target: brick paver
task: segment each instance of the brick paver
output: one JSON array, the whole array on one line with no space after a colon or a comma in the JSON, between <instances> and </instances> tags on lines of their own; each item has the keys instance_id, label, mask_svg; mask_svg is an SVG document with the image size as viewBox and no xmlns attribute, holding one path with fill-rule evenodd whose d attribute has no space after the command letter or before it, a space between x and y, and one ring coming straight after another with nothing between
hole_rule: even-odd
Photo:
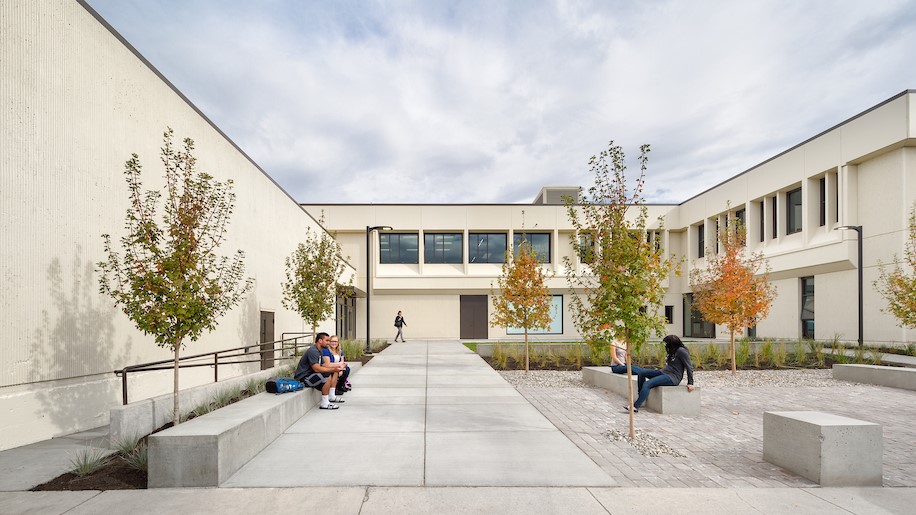
<instances>
[{"instance_id":1,"label":"brick paver","mask_svg":"<svg viewBox=\"0 0 916 515\"><path fill-rule=\"evenodd\" d=\"M645 457L626 441L614 441L601 434L611 430L628 432L628 416L623 410L626 398L595 387L567 388L518 387L521 393L621 486L688 487L810 487L816 484L762 460L762 420L764 411L801 410L822 411L877 423L883 425L884 445L884 487L916 486L916 392L877 386L837 382L838 387L766 387L702 388L702 411L699 417L660 415L645 409L636 415L636 427L683 453L685 458L671 456Z\"/></svg>"}]
</instances>

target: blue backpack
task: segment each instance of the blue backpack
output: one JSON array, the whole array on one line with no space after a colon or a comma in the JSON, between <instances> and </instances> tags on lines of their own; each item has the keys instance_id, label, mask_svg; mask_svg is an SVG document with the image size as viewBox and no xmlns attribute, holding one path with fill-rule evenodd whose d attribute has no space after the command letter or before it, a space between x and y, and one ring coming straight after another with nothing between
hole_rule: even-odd
<instances>
[{"instance_id":1,"label":"blue backpack","mask_svg":"<svg viewBox=\"0 0 916 515\"><path fill-rule=\"evenodd\" d=\"M265 387L268 393L280 394L290 392L301 390L304 388L304 384L294 379L284 378L275 378L267 380Z\"/></svg>"}]
</instances>

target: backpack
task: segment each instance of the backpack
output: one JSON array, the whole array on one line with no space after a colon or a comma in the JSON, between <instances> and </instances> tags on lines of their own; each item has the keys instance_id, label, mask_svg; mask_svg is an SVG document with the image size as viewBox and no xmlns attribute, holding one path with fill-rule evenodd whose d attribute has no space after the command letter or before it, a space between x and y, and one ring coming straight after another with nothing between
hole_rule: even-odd
<instances>
[{"instance_id":1,"label":"backpack","mask_svg":"<svg viewBox=\"0 0 916 515\"><path fill-rule=\"evenodd\" d=\"M265 388L268 393L280 394L290 392L301 390L304 388L304 384L294 379L284 378L271 378L266 383Z\"/></svg>"}]
</instances>

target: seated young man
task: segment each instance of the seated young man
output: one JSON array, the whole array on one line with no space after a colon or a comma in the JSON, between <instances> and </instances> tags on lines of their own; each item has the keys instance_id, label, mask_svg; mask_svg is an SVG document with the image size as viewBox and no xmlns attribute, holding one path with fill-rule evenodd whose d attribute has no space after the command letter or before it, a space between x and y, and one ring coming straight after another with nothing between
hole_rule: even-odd
<instances>
[{"instance_id":1,"label":"seated young man","mask_svg":"<svg viewBox=\"0 0 916 515\"><path fill-rule=\"evenodd\" d=\"M329 338L328 333L322 332L317 334L315 344L307 349L301 358L294 376L296 380L300 381L311 387L321 391L321 398L320 409L338 409L337 403L344 403L343 399L337 397L335 393L338 377L344 363L324 363L322 357L322 350L327 347Z\"/></svg>"}]
</instances>

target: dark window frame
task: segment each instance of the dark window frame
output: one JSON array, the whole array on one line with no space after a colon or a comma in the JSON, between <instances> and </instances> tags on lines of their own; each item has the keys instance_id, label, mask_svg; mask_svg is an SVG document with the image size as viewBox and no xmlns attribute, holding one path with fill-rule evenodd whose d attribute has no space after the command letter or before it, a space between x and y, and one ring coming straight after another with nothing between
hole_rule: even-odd
<instances>
[{"instance_id":1,"label":"dark window frame","mask_svg":"<svg viewBox=\"0 0 916 515\"><path fill-rule=\"evenodd\" d=\"M824 227L826 224L826 176L819 179L819 226Z\"/></svg>"},{"instance_id":2,"label":"dark window frame","mask_svg":"<svg viewBox=\"0 0 916 515\"><path fill-rule=\"evenodd\" d=\"M702 258L705 257L705 223L701 223L703 224L698 225L698 234L697 243L698 241L697 252L698 258Z\"/></svg>"},{"instance_id":3,"label":"dark window frame","mask_svg":"<svg viewBox=\"0 0 916 515\"><path fill-rule=\"evenodd\" d=\"M771 197L771 203L772 233L772 239L776 239L778 236L778 223L777 200L778 196L773 196L775 197Z\"/></svg>"},{"instance_id":4,"label":"dark window frame","mask_svg":"<svg viewBox=\"0 0 916 515\"><path fill-rule=\"evenodd\" d=\"M513 255L517 254L518 248L522 241L527 240L537 255L540 262L547 264L551 263L552 239L552 233L546 232L536 232L518 231L513 233ZM547 236L547 250L546 255L542 255L543 253L537 251L537 248L534 242L532 241L534 236Z\"/></svg>"},{"instance_id":5,"label":"dark window frame","mask_svg":"<svg viewBox=\"0 0 916 515\"><path fill-rule=\"evenodd\" d=\"M666 320L666 323L670 325L674 323L674 305L664 305L664 312Z\"/></svg>"},{"instance_id":6,"label":"dark window frame","mask_svg":"<svg viewBox=\"0 0 916 515\"><path fill-rule=\"evenodd\" d=\"M487 263L494 264L500 264L505 263L505 258L508 242L508 234L504 232L469 232L468 237L468 262L471 264L483 264ZM494 253L490 249L490 239L494 236L501 236L503 239L502 251L497 253L498 260L490 260L490 256ZM486 245L483 254L481 254L481 237L485 237Z\"/></svg>"},{"instance_id":7,"label":"dark window frame","mask_svg":"<svg viewBox=\"0 0 916 515\"><path fill-rule=\"evenodd\" d=\"M801 301L800 320L802 332L802 337L806 339L814 339L815 315L815 276L800 277L800 287ZM807 303L810 299L810 304Z\"/></svg>"},{"instance_id":8,"label":"dark window frame","mask_svg":"<svg viewBox=\"0 0 916 515\"><path fill-rule=\"evenodd\" d=\"M803 209L802 188L800 187L786 192L786 235L796 234L802 231L803 225ZM798 206L797 215L794 208ZM798 201L793 202L793 198Z\"/></svg>"},{"instance_id":9,"label":"dark window frame","mask_svg":"<svg viewBox=\"0 0 916 515\"><path fill-rule=\"evenodd\" d=\"M424 263L431 264L462 264L464 261L464 234L460 232L430 232L424 234ZM459 245L457 260L453 257L452 260L448 260L448 255L445 250L445 236L453 237L457 236ZM432 238L432 244L429 243Z\"/></svg>"},{"instance_id":10,"label":"dark window frame","mask_svg":"<svg viewBox=\"0 0 916 515\"><path fill-rule=\"evenodd\" d=\"M762 201L758 204L760 205L759 227L759 242L765 242L765 201Z\"/></svg>"},{"instance_id":11,"label":"dark window frame","mask_svg":"<svg viewBox=\"0 0 916 515\"><path fill-rule=\"evenodd\" d=\"M380 245L379 260L380 264L419 264L419 233L384 232L379 234L379 241ZM416 239L416 248L412 251L403 247L408 244L402 241L412 236ZM397 240L397 249L395 253L392 243L392 239ZM387 239L387 250L385 249L386 243ZM413 260L411 260L411 254L413 254Z\"/></svg>"}]
</instances>

